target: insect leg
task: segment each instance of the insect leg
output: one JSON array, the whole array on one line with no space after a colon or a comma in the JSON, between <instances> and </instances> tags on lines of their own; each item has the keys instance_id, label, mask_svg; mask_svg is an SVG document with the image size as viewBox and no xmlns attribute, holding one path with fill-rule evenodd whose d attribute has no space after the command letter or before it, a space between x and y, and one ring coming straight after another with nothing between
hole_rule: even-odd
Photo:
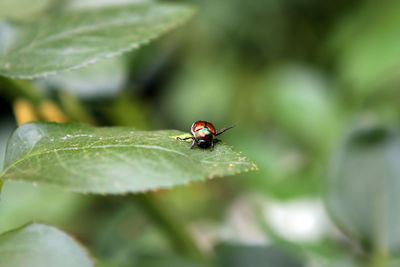
<instances>
[{"instance_id":1,"label":"insect leg","mask_svg":"<svg viewBox=\"0 0 400 267\"><path fill-rule=\"evenodd\" d=\"M190 139L194 140L194 137L186 137L184 138L176 137L176 139L182 141Z\"/></svg>"}]
</instances>

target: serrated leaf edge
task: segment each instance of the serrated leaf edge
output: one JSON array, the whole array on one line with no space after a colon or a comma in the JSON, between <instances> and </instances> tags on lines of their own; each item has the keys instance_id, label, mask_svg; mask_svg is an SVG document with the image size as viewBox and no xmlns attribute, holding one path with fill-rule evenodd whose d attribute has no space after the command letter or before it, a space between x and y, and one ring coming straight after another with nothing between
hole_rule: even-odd
<instances>
[{"instance_id":1,"label":"serrated leaf edge","mask_svg":"<svg viewBox=\"0 0 400 267\"><path fill-rule=\"evenodd\" d=\"M4 73L0 70L0 75L7 78L14 79L25 79L30 80L38 78L41 78L49 76L72 71L87 67L100 61L115 57L116 56L120 56L124 53L130 52L150 43L151 42L159 38L163 35L172 30L182 25L188 20L196 13L196 9L192 7L187 7L188 13L182 18L176 22L171 24L164 28L161 32L150 37L146 39L132 44L126 48L120 50L115 52L109 53L108 54L85 61L82 63L68 68L55 71L47 72L40 73L31 75L11 75Z\"/></svg>"}]
</instances>

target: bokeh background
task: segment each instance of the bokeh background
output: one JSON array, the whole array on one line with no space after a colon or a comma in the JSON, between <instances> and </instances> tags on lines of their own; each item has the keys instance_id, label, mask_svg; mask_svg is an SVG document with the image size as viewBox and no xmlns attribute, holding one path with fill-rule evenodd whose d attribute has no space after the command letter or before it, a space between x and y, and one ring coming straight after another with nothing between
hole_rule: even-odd
<instances>
[{"instance_id":1,"label":"bokeh background","mask_svg":"<svg viewBox=\"0 0 400 267\"><path fill-rule=\"evenodd\" d=\"M204 0L188 2L198 7L197 14L189 23L140 49L77 71L33 80L33 88L72 115L72 120L101 125L121 125L150 130L161 129L177 129L187 131L195 120L209 120L219 129L236 123L237 127L220 137L256 162L261 170L156 193L190 230L202 249L212 257L218 257L225 266L271 266L265 264L276 261L274 266L363 266L369 259L371 244L366 237L365 250L360 241L332 220L324 200L327 195L326 183L335 153L341 148L342 140L357 127L380 125L395 127L399 122L400 56L400 5L398 1L363 1L345 0L329 1L307 0ZM56 225L72 234L88 247L104 266L193 266L173 249L153 218L148 218L136 204L124 197L80 195L40 186L9 182L4 185L0 206L0 233L33 220ZM8 136L17 127L12 107L19 95L10 93L7 82L3 78L0 93L0 149L3 154ZM249 246L260 250L245 252Z\"/></svg>"}]
</instances>

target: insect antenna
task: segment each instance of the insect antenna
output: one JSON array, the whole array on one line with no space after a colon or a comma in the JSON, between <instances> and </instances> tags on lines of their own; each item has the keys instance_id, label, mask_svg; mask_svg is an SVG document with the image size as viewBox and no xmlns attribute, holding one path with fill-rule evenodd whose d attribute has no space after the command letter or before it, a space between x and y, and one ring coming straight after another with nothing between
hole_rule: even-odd
<instances>
[{"instance_id":1,"label":"insect antenna","mask_svg":"<svg viewBox=\"0 0 400 267\"><path fill-rule=\"evenodd\" d=\"M217 136L230 129L236 126L237 125L232 125L232 126L225 128L221 129L220 131L215 134L215 136Z\"/></svg>"}]
</instances>

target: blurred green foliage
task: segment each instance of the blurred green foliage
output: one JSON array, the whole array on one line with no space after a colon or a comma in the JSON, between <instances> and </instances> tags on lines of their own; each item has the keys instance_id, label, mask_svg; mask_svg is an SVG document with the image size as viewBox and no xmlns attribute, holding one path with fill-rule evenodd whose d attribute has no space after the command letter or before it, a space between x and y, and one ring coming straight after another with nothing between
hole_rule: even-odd
<instances>
[{"instance_id":1,"label":"blurred green foliage","mask_svg":"<svg viewBox=\"0 0 400 267\"><path fill-rule=\"evenodd\" d=\"M31 81L39 91L14 90L19 83L1 78L0 83L0 107L1 113L0 150L15 126L10 121L12 102L18 97L52 99L73 120L92 124L130 126L140 129L177 129L187 131L195 120L209 120L219 129L235 123L237 127L220 138L250 157L260 168L259 172L241 174L229 179L200 183L157 193L157 197L174 212L177 220L186 224L208 259L204 261L190 258L176 250L155 219L150 217L131 197L98 197L59 192L54 189L10 183L5 184L0 205L0 230L7 230L35 219L57 225L77 236L92 252L102 266L246 266L269 266L265 262L276 262L274 266L375 266L399 266L398 222L399 168L398 124L400 117L400 82L398 73L400 64L400 7L398 1L389 0L382 3L377 1L255 0L182 1L175 2L197 5L197 15L182 28L140 49L73 72ZM303 198L309 198L326 205L331 219L318 238L299 241L287 240L268 224L267 216L276 216L267 208L260 210L256 208L272 201L285 203L298 202ZM281 225L287 227L286 221L317 227L320 223L302 215L298 217L283 217ZM252 232L262 236L263 242L252 238ZM39 6L31 6L34 15ZM262 202L249 200L255 198Z\"/></svg>"}]
</instances>

